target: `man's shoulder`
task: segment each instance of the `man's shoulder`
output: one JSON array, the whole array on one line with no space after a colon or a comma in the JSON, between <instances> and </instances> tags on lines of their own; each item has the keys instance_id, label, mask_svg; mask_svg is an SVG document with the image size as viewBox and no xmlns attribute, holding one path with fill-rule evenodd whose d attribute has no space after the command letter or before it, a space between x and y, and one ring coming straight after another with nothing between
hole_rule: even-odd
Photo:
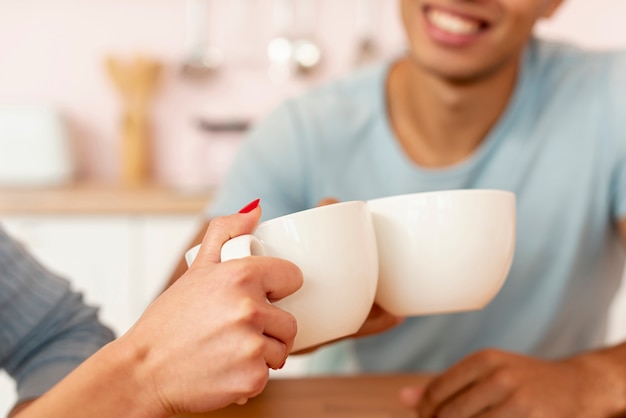
<instances>
[{"instance_id":1,"label":"man's shoulder","mask_svg":"<svg viewBox=\"0 0 626 418\"><path fill-rule=\"evenodd\" d=\"M562 41L536 38L532 40L531 54L532 58L539 67L545 72L560 72L562 76L566 71L587 72L601 72L609 70L612 71L617 65L626 71L626 49L605 49L585 47Z\"/></svg>"},{"instance_id":2,"label":"man's shoulder","mask_svg":"<svg viewBox=\"0 0 626 418\"><path fill-rule=\"evenodd\" d=\"M626 99L624 92L626 88L626 50L593 49L559 41L538 39L533 39L527 55L524 67L526 74L528 97L532 97L543 105L555 104L560 105L573 105L572 98L585 98L576 102L581 105L594 102L601 103L617 100L621 103Z\"/></svg>"}]
</instances>

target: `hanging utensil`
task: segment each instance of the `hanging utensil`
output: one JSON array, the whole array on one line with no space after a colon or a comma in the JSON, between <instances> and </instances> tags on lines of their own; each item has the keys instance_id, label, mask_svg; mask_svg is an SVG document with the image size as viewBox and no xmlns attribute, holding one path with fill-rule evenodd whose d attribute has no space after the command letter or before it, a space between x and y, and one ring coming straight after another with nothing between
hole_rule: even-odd
<instances>
[{"instance_id":1,"label":"hanging utensil","mask_svg":"<svg viewBox=\"0 0 626 418\"><path fill-rule=\"evenodd\" d=\"M296 10L297 14L296 27L302 29L299 35L293 42L293 51L292 58L296 73L300 75L310 75L320 64L322 57L322 52L321 48L314 38L315 28L315 24L317 19L316 0L297 0L297 5Z\"/></svg>"},{"instance_id":2,"label":"hanging utensil","mask_svg":"<svg viewBox=\"0 0 626 418\"><path fill-rule=\"evenodd\" d=\"M208 20L210 9L209 0L186 0L186 32L187 56L181 68L182 74L189 79L202 80L207 78L215 73L219 69L223 62L223 53L218 47L207 42L207 32L209 27Z\"/></svg>"},{"instance_id":3,"label":"hanging utensil","mask_svg":"<svg viewBox=\"0 0 626 418\"><path fill-rule=\"evenodd\" d=\"M354 63L357 68L374 62L378 60L382 57L382 52L377 39L379 4L379 0L357 0L356 20L357 42L357 46Z\"/></svg>"},{"instance_id":4,"label":"hanging utensil","mask_svg":"<svg viewBox=\"0 0 626 418\"><path fill-rule=\"evenodd\" d=\"M270 80L280 83L285 81L291 76L292 70L293 43L292 36L295 8L293 0L273 0L272 16L275 35L268 44L267 49L267 56L269 60L269 74Z\"/></svg>"},{"instance_id":5,"label":"hanging utensil","mask_svg":"<svg viewBox=\"0 0 626 418\"><path fill-rule=\"evenodd\" d=\"M273 81L284 82L292 75L307 76L311 74L318 68L322 58L322 51L314 36L316 19L316 0L274 0L274 26L276 30L276 35L268 45L267 52L270 63L270 77Z\"/></svg>"}]
</instances>

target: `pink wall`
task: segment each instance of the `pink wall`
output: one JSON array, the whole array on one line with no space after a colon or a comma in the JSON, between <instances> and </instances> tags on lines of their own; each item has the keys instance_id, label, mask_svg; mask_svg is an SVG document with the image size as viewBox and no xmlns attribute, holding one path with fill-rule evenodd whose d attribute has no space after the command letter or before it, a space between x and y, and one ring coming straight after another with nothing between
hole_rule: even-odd
<instances>
[{"instance_id":1,"label":"pink wall","mask_svg":"<svg viewBox=\"0 0 626 418\"><path fill-rule=\"evenodd\" d=\"M156 180L183 187L206 186L200 166L213 162L217 154L229 152L232 146L216 149L227 142L213 140L193 127L190 120L199 115L214 118L259 118L282 99L317 83L351 70L356 37L354 18L355 0L317 0L316 36L325 54L323 67L316 77L308 79L292 79L285 83L273 83L268 79L265 47L274 34L272 22L272 0L214 0L208 38L225 51L226 63L212 80L198 83L181 78L179 68L185 53L185 1L179 0L0 0L0 104L46 104L58 107L69 122L78 146L78 163L82 177L110 181L117 179L118 165L117 155L120 101L104 69L103 62L108 53L127 58L136 53L146 54L163 62L164 70L153 110L153 163ZM618 17L626 16L626 2L622 0L568 0L553 23L541 25L540 31L550 36L563 37L592 45L626 45L626 30ZM381 0L379 35L387 55L395 54L402 46L402 34L397 21L396 1Z\"/></svg>"},{"instance_id":2,"label":"pink wall","mask_svg":"<svg viewBox=\"0 0 626 418\"><path fill-rule=\"evenodd\" d=\"M626 17L626 1L622 0L563 0L562 5L555 15L549 21L541 22L537 27L539 35L570 41L585 46L596 48L626 48L626 27L623 22Z\"/></svg>"}]
</instances>

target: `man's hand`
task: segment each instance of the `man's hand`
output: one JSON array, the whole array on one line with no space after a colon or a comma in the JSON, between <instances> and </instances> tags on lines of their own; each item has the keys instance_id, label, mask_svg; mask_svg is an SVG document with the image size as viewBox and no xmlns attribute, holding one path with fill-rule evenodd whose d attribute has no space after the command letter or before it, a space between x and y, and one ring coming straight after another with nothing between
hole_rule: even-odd
<instances>
[{"instance_id":1,"label":"man's hand","mask_svg":"<svg viewBox=\"0 0 626 418\"><path fill-rule=\"evenodd\" d=\"M386 311L378 305L374 304L367 318L357 333L355 333L349 337L356 338L381 333L397 326L403 322L405 318L396 316Z\"/></svg>"},{"instance_id":2,"label":"man's hand","mask_svg":"<svg viewBox=\"0 0 626 418\"><path fill-rule=\"evenodd\" d=\"M592 354L551 362L538 360L530 357L494 350L484 350L468 357L434 379L424 388L405 388L400 395L404 404L417 410L420 418L443 417L463 418L467 417L496 418L538 417L555 418L603 418L623 416L626 406L624 378L615 378L615 372Z\"/></svg>"}]
</instances>

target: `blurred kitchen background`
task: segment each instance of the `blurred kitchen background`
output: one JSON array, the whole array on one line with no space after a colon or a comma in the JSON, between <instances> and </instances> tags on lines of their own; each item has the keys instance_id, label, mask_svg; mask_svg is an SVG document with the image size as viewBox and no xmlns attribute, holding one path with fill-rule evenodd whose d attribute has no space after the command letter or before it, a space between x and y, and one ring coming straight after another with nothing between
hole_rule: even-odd
<instances>
[{"instance_id":1,"label":"blurred kitchen background","mask_svg":"<svg viewBox=\"0 0 626 418\"><path fill-rule=\"evenodd\" d=\"M214 185L244 129L284 98L322 81L339 75L368 60L376 60L398 53L402 47L402 36L397 20L394 0L361 0L320 1L316 0L140 0L115 1L42 0L1 1L0 6L0 106L27 105L42 106L60 115L67 127L76 153L76 176L83 179L117 181L120 177L124 149L121 145L124 105L128 101L111 71L111 59L118 63L122 78L133 78L133 64L140 59L161 67L155 81L150 82L149 68L139 68L127 90L146 90L146 109L150 132L149 144L151 177L155 181L189 190L208 188ZM290 47L298 54L299 64L290 63Z\"/></svg>"},{"instance_id":2,"label":"blurred kitchen background","mask_svg":"<svg viewBox=\"0 0 626 418\"><path fill-rule=\"evenodd\" d=\"M0 118L14 106L36 106L38 111L29 109L33 123L45 123L41 112L52 112L60 117L72 142L74 176L83 179L114 182L121 176L124 104L127 100L112 76L107 60L118 60L128 76L137 57L154 62L161 69L152 86L137 86L150 77L145 67L128 89L146 89L146 117L149 124L149 165L151 178L162 183L189 190L214 187L244 128L262 116L284 98L325 80L344 74L366 61L382 59L401 52L404 42L397 16L395 0L127 0L0 0ZM539 27L545 35L570 39L585 45L608 47L625 43L626 33L622 23L626 8L623 0L567 0L556 19ZM305 71L306 65L287 68L288 48L299 40L308 40L314 44L300 45L302 60L315 68ZM185 65L201 62L202 58L209 64L206 70L184 71ZM0 154L11 153L12 141L2 138ZM41 135L60 135L53 132L37 132Z\"/></svg>"},{"instance_id":3,"label":"blurred kitchen background","mask_svg":"<svg viewBox=\"0 0 626 418\"><path fill-rule=\"evenodd\" d=\"M405 43L398 19L397 0L0 0L0 223L24 243L50 268L71 279L90 301L101 305L103 318L119 333L124 332L160 289L201 221L201 212L220 180L247 129L284 99L362 66L401 54ZM556 18L538 25L538 34L596 48L626 47L625 0L566 0ZM617 320L626 317L626 297L620 297L609 338L613 341L626 335ZM5 413L14 398L4 396L11 384L0 375L0 416Z\"/></svg>"}]
</instances>

